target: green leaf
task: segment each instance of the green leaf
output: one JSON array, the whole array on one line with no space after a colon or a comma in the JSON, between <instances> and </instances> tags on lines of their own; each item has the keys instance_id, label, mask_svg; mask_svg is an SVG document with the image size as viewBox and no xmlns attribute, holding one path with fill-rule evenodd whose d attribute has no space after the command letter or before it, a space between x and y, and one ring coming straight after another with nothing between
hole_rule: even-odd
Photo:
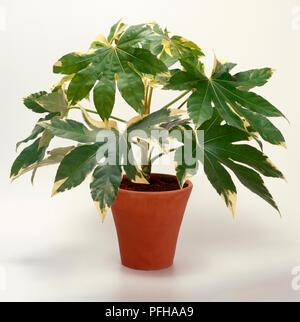
<instances>
[{"instance_id":1,"label":"green leaf","mask_svg":"<svg viewBox=\"0 0 300 322\"><path fill-rule=\"evenodd\" d=\"M156 35L153 32L151 28L148 24L138 24L140 25L135 25L128 27L124 33L121 36L118 42L118 47L122 48L135 47L137 44L141 44L149 42L154 39L156 39Z\"/></svg>"},{"instance_id":2,"label":"green leaf","mask_svg":"<svg viewBox=\"0 0 300 322\"><path fill-rule=\"evenodd\" d=\"M45 91L40 91L42 92L35 93L23 98L23 102L26 107L34 112L39 113L43 113L47 112L41 105L36 102L36 98L37 99L47 94L47 92Z\"/></svg>"},{"instance_id":3,"label":"green leaf","mask_svg":"<svg viewBox=\"0 0 300 322\"><path fill-rule=\"evenodd\" d=\"M87 128L81 123L73 120L59 120L45 121L37 124L50 131L53 135L67 139L69 139L83 143L87 143L96 142L96 138L98 131L95 130L91 131Z\"/></svg>"},{"instance_id":4,"label":"green leaf","mask_svg":"<svg viewBox=\"0 0 300 322\"><path fill-rule=\"evenodd\" d=\"M160 26L155 22L151 22L150 21L149 26L152 30L155 35L156 33L156 38L151 41L143 44L143 48L144 48L150 51L150 52L156 56L160 54L161 53L163 49L162 40L164 36L164 33Z\"/></svg>"},{"instance_id":5,"label":"green leaf","mask_svg":"<svg viewBox=\"0 0 300 322\"><path fill-rule=\"evenodd\" d=\"M96 155L101 143L97 143L90 145L86 145L80 146L74 149L64 157L59 166L55 179L55 183L53 189L52 196L58 193L66 191L71 189L81 184L85 179L89 173L93 170L97 163Z\"/></svg>"},{"instance_id":6,"label":"green leaf","mask_svg":"<svg viewBox=\"0 0 300 322\"><path fill-rule=\"evenodd\" d=\"M199 129L204 131L204 170L208 178L214 187L224 200L233 213L236 197L236 190L230 176L224 166L232 170L243 185L261 197L278 210L277 206L263 182L258 172L265 176L277 178L284 178L283 174L274 166L267 156L260 151L249 145L245 144L233 144L248 140L252 137L245 132L225 124L221 125L222 119L215 110L212 118L204 123Z\"/></svg>"},{"instance_id":7,"label":"green leaf","mask_svg":"<svg viewBox=\"0 0 300 322\"><path fill-rule=\"evenodd\" d=\"M72 79L67 92L68 99L73 105L86 97L89 92L97 82L97 80L108 75L117 75L127 73L129 79L133 79L137 77L134 69L153 75L158 73L167 71L167 67L160 61L149 51L138 47L143 43L147 43L157 36L152 30L149 25L138 25L136 26L131 26L119 35L115 45L110 45L106 47L98 47L90 49L86 54L69 54L60 59L55 65L54 72L59 73L76 73ZM122 92L128 92L132 91L130 84L123 83ZM141 109L140 102L133 106L136 111ZM135 104L135 100L130 100L131 105ZM97 94L100 95L100 88L98 88ZM115 28L113 28L112 34L115 32ZM106 92L106 86L102 89ZM140 89L140 84L136 86ZM109 37L110 41L113 39Z\"/></svg>"},{"instance_id":8,"label":"green leaf","mask_svg":"<svg viewBox=\"0 0 300 322\"><path fill-rule=\"evenodd\" d=\"M67 95L68 99L71 103L75 105L78 102L87 97L87 96L97 80L100 76L100 74L95 66L89 66L80 71L73 77L71 82L68 88Z\"/></svg>"},{"instance_id":9,"label":"green leaf","mask_svg":"<svg viewBox=\"0 0 300 322\"><path fill-rule=\"evenodd\" d=\"M279 209L277 205L272 196L266 187L263 180L262 179L258 173L251 169L247 167L231 162L230 161L227 165L235 174L241 183L245 186L251 191L259 196L267 202L279 212Z\"/></svg>"},{"instance_id":10,"label":"green leaf","mask_svg":"<svg viewBox=\"0 0 300 322\"><path fill-rule=\"evenodd\" d=\"M76 73L81 70L85 68L89 65L90 61L90 59L94 56L94 52L89 53L85 53L75 52L65 55L58 61L54 64L53 71L55 73L65 74L68 75Z\"/></svg>"},{"instance_id":11,"label":"green leaf","mask_svg":"<svg viewBox=\"0 0 300 322\"><path fill-rule=\"evenodd\" d=\"M204 162L204 170L207 177L210 182L217 192L222 198L225 202L226 205L231 212L234 217L236 205L237 193L236 188L232 180L230 175L223 165L216 160L213 156L208 153L205 153Z\"/></svg>"},{"instance_id":12,"label":"green leaf","mask_svg":"<svg viewBox=\"0 0 300 322\"><path fill-rule=\"evenodd\" d=\"M166 124L181 120L184 114L184 112L179 110L167 108L163 108L150 114L146 116L135 119L134 118L134 122L129 122L128 124L127 131L128 135L133 131L138 130L142 130L148 133L155 129L164 129Z\"/></svg>"},{"instance_id":13,"label":"green leaf","mask_svg":"<svg viewBox=\"0 0 300 322\"><path fill-rule=\"evenodd\" d=\"M21 141L17 142L16 147L16 151L22 143L26 143L37 138L37 136L43 132L44 130L44 128L37 124L36 124L31 133L27 138ZM45 121L44 120L46 119L42 118L37 122Z\"/></svg>"},{"instance_id":14,"label":"green leaf","mask_svg":"<svg viewBox=\"0 0 300 322\"><path fill-rule=\"evenodd\" d=\"M48 94L48 93L40 97L35 99L36 103L40 106L45 110L51 113L60 113L61 117L65 115L67 110L68 104L65 94L62 88L61 88L56 91Z\"/></svg>"},{"instance_id":15,"label":"green leaf","mask_svg":"<svg viewBox=\"0 0 300 322\"><path fill-rule=\"evenodd\" d=\"M144 101L145 90L144 85L140 77L135 73L119 73L118 75L118 79L117 83L118 87L120 93L127 103L135 109L139 114L143 114L144 112L144 105L143 101Z\"/></svg>"},{"instance_id":16,"label":"green leaf","mask_svg":"<svg viewBox=\"0 0 300 322\"><path fill-rule=\"evenodd\" d=\"M233 68L234 68L238 65L237 64L229 62L222 62L218 60L217 59L215 55L214 65L212 73L212 78L216 79L220 77L225 74L229 74Z\"/></svg>"},{"instance_id":17,"label":"green leaf","mask_svg":"<svg viewBox=\"0 0 300 322\"><path fill-rule=\"evenodd\" d=\"M197 76L189 74L186 72L180 71L176 73L175 73L170 79L168 84L164 86L164 89L169 90L169 89L176 90L189 90L194 89L198 86L199 82L199 78Z\"/></svg>"},{"instance_id":18,"label":"green leaf","mask_svg":"<svg viewBox=\"0 0 300 322\"><path fill-rule=\"evenodd\" d=\"M126 134L128 135L130 143L132 143L136 138L140 140L144 143L147 143L154 146L167 153L168 147L168 142L165 140L160 140L159 131L165 131L171 128L182 121L183 121L183 117L187 114L185 112L177 109L163 108L146 116L142 116L136 117L131 120L127 123L127 130ZM146 148L141 148L144 150Z\"/></svg>"},{"instance_id":19,"label":"green leaf","mask_svg":"<svg viewBox=\"0 0 300 322\"><path fill-rule=\"evenodd\" d=\"M210 85L212 89L213 97L213 101L218 112L223 119L230 125L242 130L244 129L244 123L241 118L240 115L236 114L235 111L232 110L232 106L228 104L228 103L221 90L216 86L215 87L215 83L211 83Z\"/></svg>"},{"instance_id":20,"label":"green leaf","mask_svg":"<svg viewBox=\"0 0 300 322\"><path fill-rule=\"evenodd\" d=\"M184 144L176 150L175 154L174 159L176 165L175 167L177 179L179 184L182 189L184 184L188 179L197 174L199 167L199 162L201 159L202 154L198 143L197 138L195 133L191 127L187 125L181 125L172 129L181 131L181 138L177 138L180 142ZM191 151L187 150L188 145Z\"/></svg>"},{"instance_id":21,"label":"green leaf","mask_svg":"<svg viewBox=\"0 0 300 322\"><path fill-rule=\"evenodd\" d=\"M108 38L108 42L112 43L112 41L116 40L120 39L119 38L122 34L127 26L126 24L122 23L122 19L121 18L118 22L111 27Z\"/></svg>"},{"instance_id":22,"label":"green leaf","mask_svg":"<svg viewBox=\"0 0 300 322\"><path fill-rule=\"evenodd\" d=\"M210 149L216 154L217 154L220 160L233 160L237 162L245 164L251 167L265 176L269 177L280 178L284 179L283 175L272 163L267 156L260 151L253 147L249 145L243 144L233 145L235 144L220 144L219 140L215 145L211 144Z\"/></svg>"},{"instance_id":23,"label":"green leaf","mask_svg":"<svg viewBox=\"0 0 300 322\"><path fill-rule=\"evenodd\" d=\"M239 112L238 113L246 118L250 124L253 129L257 131L264 140L272 144L282 146L286 148L286 145L285 140L281 132L265 117L259 114L245 109L235 105L235 109Z\"/></svg>"},{"instance_id":24,"label":"green leaf","mask_svg":"<svg viewBox=\"0 0 300 322\"><path fill-rule=\"evenodd\" d=\"M115 200L118 191L122 180L122 171L120 166L116 165L99 165L95 170L93 174L92 180L90 186L92 198L101 216L103 222L105 218L107 212Z\"/></svg>"},{"instance_id":25,"label":"green leaf","mask_svg":"<svg viewBox=\"0 0 300 322\"><path fill-rule=\"evenodd\" d=\"M19 155L14 162L11 169L10 177L13 179L19 175L23 170L24 169L38 161L43 154L45 149L43 148L39 148L40 139L37 139L29 146L24 149Z\"/></svg>"},{"instance_id":26,"label":"green leaf","mask_svg":"<svg viewBox=\"0 0 300 322\"><path fill-rule=\"evenodd\" d=\"M50 143L54 136L53 137L52 133L45 129L41 137L40 138L38 149L40 149L43 151L36 162L35 166L32 173L31 179L31 183L33 184L37 169L39 168L39 163L43 160L47 149Z\"/></svg>"},{"instance_id":27,"label":"green leaf","mask_svg":"<svg viewBox=\"0 0 300 322\"><path fill-rule=\"evenodd\" d=\"M75 148L75 146L68 146L70 147L65 147L53 149L53 150L48 152L49 156L41 161L37 163L36 162L29 166L25 168L22 168L17 175L12 178L12 182L13 181L22 175L31 171L33 171L37 168L39 168L50 165L53 165L61 162L65 155Z\"/></svg>"},{"instance_id":28,"label":"green leaf","mask_svg":"<svg viewBox=\"0 0 300 322\"><path fill-rule=\"evenodd\" d=\"M211 118L213 113L212 104L212 96L210 87L208 83L207 84L205 88L205 86L201 87L194 93L190 96L187 103L187 107L189 115L192 120L196 126L196 127L200 127L203 123Z\"/></svg>"},{"instance_id":29,"label":"green leaf","mask_svg":"<svg viewBox=\"0 0 300 322\"><path fill-rule=\"evenodd\" d=\"M101 33L99 33L96 38L90 46L90 49L95 49L99 48L108 47L109 45L109 43L105 36Z\"/></svg>"},{"instance_id":30,"label":"green leaf","mask_svg":"<svg viewBox=\"0 0 300 322\"><path fill-rule=\"evenodd\" d=\"M253 92L242 91L230 85L230 81L227 82L228 77L225 76L224 79L219 79L215 81L215 85L227 100L232 103L237 103L243 106L252 111L263 115L269 117L284 117L284 115L275 107L265 99Z\"/></svg>"},{"instance_id":31,"label":"green leaf","mask_svg":"<svg viewBox=\"0 0 300 322\"><path fill-rule=\"evenodd\" d=\"M61 80L53 87L52 92L55 92L59 90L59 89L63 89L64 91L65 87L65 84L70 82L75 75L76 74L69 74L71 75L67 75L61 78Z\"/></svg>"},{"instance_id":32,"label":"green leaf","mask_svg":"<svg viewBox=\"0 0 300 322\"><path fill-rule=\"evenodd\" d=\"M94 91L94 103L98 112L98 113L103 120L107 120L110 116L115 102L115 82L114 75L112 74L104 74L100 79L97 85L95 86Z\"/></svg>"},{"instance_id":33,"label":"green leaf","mask_svg":"<svg viewBox=\"0 0 300 322\"><path fill-rule=\"evenodd\" d=\"M203 57L204 55L201 49L193 42L183 37L175 35L170 38L168 35L164 34L161 40L164 46L164 51L160 59L169 67L181 59L189 57Z\"/></svg>"},{"instance_id":34,"label":"green leaf","mask_svg":"<svg viewBox=\"0 0 300 322\"><path fill-rule=\"evenodd\" d=\"M188 107L189 115L197 127L204 121L208 119L211 114L210 107L212 109L214 105L219 114L227 124L243 131L249 131L245 124L248 122L254 130L258 132L263 139L273 144L281 145L285 145L284 139L280 131L265 117L275 117L284 116L281 112L265 99L255 93L240 90L240 85L247 85L246 80L250 84L262 85L266 80L270 72L266 70L262 71L254 70L237 74L239 76L233 76L229 73L236 65L232 63L222 63L216 59L214 69L211 78L206 77L201 63L197 59L189 57L180 61L186 71L181 71L173 75L164 89L184 90L185 89L195 89L195 91L189 99ZM252 135L259 143L259 139L253 133Z\"/></svg>"},{"instance_id":35,"label":"green leaf","mask_svg":"<svg viewBox=\"0 0 300 322\"><path fill-rule=\"evenodd\" d=\"M193 57L188 57L180 61L185 70L183 71L180 70L174 73L172 77L169 79L169 83L165 85L164 89L181 90L189 90L198 88L199 84L203 87L208 82L208 78L206 76L204 72L204 67L202 63L197 58Z\"/></svg>"},{"instance_id":36,"label":"green leaf","mask_svg":"<svg viewBox=\"0 0 300 322\"><path fill-rule=\"evenodd\" d=\"M261 86L265 85L272 76L274 71L273 69L269 68L263 68L261 69L256 69L250 70L243 72L238 73L233 76L235 80L236 85L243 88L250 89L257 86Z\"/></svg>"},{"instance_id":37,"label":"green leaf","mask_svg":"<svg viewBox=\"0 0 300 322\"><path fill-rule=\"evenodd\" d=\"M128 139L127 135L121 135L119 139L119 147L121 147L120 164L123 168L125 172L128 179L135 183L144 184L148 184L148 182L144 176L142 172L138 167L136 162L134 156L131 143L126 139Z\"/></svg>"},{"instance_id":38,"label":"green leaf","mask_svg":"<svg viewBox=\"0 0 300 322\"><path fill-rule=\"evenodd\" d=\"M164 63L156 58L151 52L145 49L141 48L135 48L132 54L135 58L132 63L133 63L133 65L139 72L147 74L156 75L157 73L161 73L169 71L168 70L168 69Z\"/></svg>"}]
</instances>

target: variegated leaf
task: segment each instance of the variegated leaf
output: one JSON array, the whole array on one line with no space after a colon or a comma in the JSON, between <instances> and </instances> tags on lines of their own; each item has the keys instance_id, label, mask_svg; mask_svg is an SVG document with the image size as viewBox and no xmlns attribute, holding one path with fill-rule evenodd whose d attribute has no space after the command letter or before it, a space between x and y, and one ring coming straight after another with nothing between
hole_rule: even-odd
<instances>
[{"instance_id":1,"label":"variegated leaf","mask_svg":"<svg viewBox=\"0 0 300 322\"><path fill-rule=\"evenodd\" d=\"M50 131L53 135L67 139L69 139L83 143L89 143L96 142L96 139L98 131L93 129L92 131L85 127L82 123L72 120L60 120L46 121L38 123L41 126Z\"/></svg>"},{"instance_id":2,"label":"variegated leaf","mask_svg":"<svg viewBox=\"0 0 300 322\"><path fill-rule=\"evenodd\" d=\"M97 152L102 143L97 143L90 145L83 145L78 147L74 149L64 157L60 164L56 174L55 181L52 193L52 196L58 193L66 191L71 189L81 184L85 179L89 173L93 170L97 163Z\"/></svg>"},{"instance_id":3,"label":"variegated leaf","mask_svg":"<svg viewBox=\"0 0 300 322\"><path fill-rule=\"evenodd\" d=\"M225 124L221 125L222 120L219 116L216 109L212 118L204 123L199 129L204 131L204 164L204 170L211 183L225 201L230 210L234 213L236 197L236 189L226 168L232 170L242 184L265 200L278 211L278 206L265 186L263 180L258 173L268 177L284 178L283 174L274 166L267 156L252 146L245 144L236 144L250 139L250 135L245 132Z\"/></svg>"},{"instance_id":4,"label":"variegated leaf","mask_svg":"<svg viewBox=\"0 0 300 322\"><path fill-rule=\"evenodd\" d=\"M267 82L270 77L270 69L246 71L232 76L230 72L237 65L232 63L222 63L216 59L211 78L207 78L204 72L203 68L199 68L199 62L197 58L182 59L181 62L185 70L176 73L165 87L167 89L181 90L190 89L195 89L195 91L189 99L188 104L188 110L189 114L196 126L203 124L212 114L213 104L219 114L226 123L243 131L247 131L245 124L245 120L250 124L252 128L258 132L262 138L272 144L285 146L285 142L281 132L266 118L284 116L278 109L262 97L253 92L248 92L239 88L243 86L260 86Z\"/></svg>"},{"instance_id":5,"label":"variegated leaf","mask_svg":"<svg viewBox=\"0 0 300 322\"><path fill-rule=\"evenodd\" d=\"M106 118L110 114L114 100L114 92L108 90L108 86L101 86L101 80L111 79L110 75L117 75L116 78L121 74L131 74L127 77L131 80L138 76L137 72L130 67L130 63L137 71L154 75L158 73L167 71L167 67L149 51L138 46L140 44L148 42L156 36L147 24L132 26L126 29L122 24L118 23L112 29L109 37L107 47L102 41L101 45L90 49L87 53L71 53L62 57L54 66L54 73L75 74L69 86L67 94L69 100L73 105L86 97L96 83L95 91L96 97L95 102L102 116ZM120 87L127 102L137 111L142 114L142 105L136 100L129 99L130 95L139 97L144 94L144 90L143 86L136 86L132 89L132 81L127 84L123 83ZM103 114L107 101L109 101L105 111L105 115ZM97 85L98 79L100 83ZM107 85L107 82L102 83Z\"/></svg>"},{"instance_id":6,"label":"variegated leaf","mask_svg":"<svg viewBox=\"0 0 300 322\"><path fill-rule=\"evenodd\" d=\"M36 140L32 143L32 144L25 148L19 155L14 162L11 169L10 178L13 179L19 175L23 170L40 160L40 158L44 155L45 149L44 147L40 148L39 149L40 138Z\"/></svg>"},{"instance_id":7,"label":"variegated leaf","mask_svg":"<svg viewBox=\"0 0 300 322\"><path fill-rule=\"evenodd\" d=\"M69 147L65 147L53 149L53 150L48 152L49 156L41 161L37 163L37 162L25 168L22 168L17 175L12 178L12 182L13 181L18 178L22 175L36 169L36 167L40 168L45 166L57 164L61 162L67 153L69 153L73 148L74 150L75 146L71 146Z\"/></svg>"},{"instance_id":8,"label":"variegated leaf","mask_svg":"<svg viewBox=\"0 0 300 322\"><path fill-rule=\"evenodd\" d=\"M120 165L99 165L94 171L90 186L92 198L93 199L98 211L101 216L102 222L104 221L106 214L108 210L114 202L122 180L122 171Z\"/></svg>"}]
</instances>

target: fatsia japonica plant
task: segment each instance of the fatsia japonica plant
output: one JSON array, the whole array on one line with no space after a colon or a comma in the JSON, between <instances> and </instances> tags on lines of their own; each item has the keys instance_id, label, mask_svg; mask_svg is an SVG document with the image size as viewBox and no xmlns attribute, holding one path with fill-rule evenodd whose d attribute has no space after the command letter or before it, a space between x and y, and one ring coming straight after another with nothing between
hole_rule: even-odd
<instances>
[{"instance_id":1,"label":"fatsia japonica plant","mask_svg":"<svg viewBox=\"0 0 300 322\"><path fill-rule=\"evenodd\" d=\"M73 52L64 56L55 63L53 69L54 73L64 75L60 82L49 92L43 91L24 97L24 105L33 112L42 115L29 136L16 146L33 141L19 155L12 166L10 178L14 179L32 170L32 181L38 168L54 164L59 164L53 189L53 195L73 188L82 183L89 174L93 172L90 187L92 197L103 219L109 208L114 202L124 174L133 182L143 184L149 183L152 165L156 160L166 153L173 153L178 184L182 188L186 180L197 172L199 165L203 164L205 174L212 185L225 202L229 209L234 213L237 193L235 185L228 170L232 172L241 183L278 210L278 207L266 187L261 176L283 178L283 174L276 168L262 151L264 141L276 145L285 146L284 135L269 121L270 117L285 117L280 111L265 99L254 92L252 88L265 85L274 71L269 68L257 69L236 73L232 71L236 65L216 59L211 76L206 75L201 59L204 55L202 51L195 43L180 36L170 36L168 29L162 30L158 24L152 23L128 26L119 20L111 29L107 38L100 33L86 52ZM148 133L160 129L190 131L189 141L192 145L192 155L199 150L202 157L190 165L181 160L186 145L182 144L171 150L162 149L161 153L153 156L153 146L161 143L142 137L129 135L138 130ZM108 154L104 154L104 160L97 158L97 152L105 142L97 139L102 132L110 130L117 139L117 146L122 145L126 147L117 156L118 162L111 164L104 161ZM153 91L158 89L182 91L179 96L163 107L158 107L151 114L151 100ZM115 98L117 89L130 108L134 109L137 116L127 122L112 114L115 107ZM50 142L55 136L73 141L73 145L53 149L48 152ZM81 110L83 121L79 122L72 119L72 110ZM93 100L93 108L87 109L80 104L82 100ZM131 147L136 146L141 150L142 158L138 161ZM119 122L126 123L126 131L120 131L118 127ZM196 131L204 132L204 142L200 142ZM257 148L250 144L250 140L257 144ZM97 115L98 119L91 116L92 113Z\"/></svg>"}]
</instances>

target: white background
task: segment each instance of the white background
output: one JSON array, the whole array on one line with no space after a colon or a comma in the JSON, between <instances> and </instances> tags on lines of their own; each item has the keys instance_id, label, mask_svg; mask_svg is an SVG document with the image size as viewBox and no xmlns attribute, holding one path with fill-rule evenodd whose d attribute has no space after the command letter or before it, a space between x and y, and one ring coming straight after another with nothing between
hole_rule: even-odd
<instances>
[{"instance_id":1,"label":"white background","mask_svg":"<svg viewBox=\"0 0 300 322\"><path fill-rule=\"evenodd\" d=\"M115 1L10 0L0 2L0 40L1 44L0 75L1 100L0 235L0 268L6 271L6 292L0 286L0 301L39 301L89 301L247 301L300 301L300 292L292 290L292 268L300 265L299 162L299 137L300 115L299 111L300 33L300 0L229 0ZM128 23L135 24L155 20L173 32L195 41L208 55L207 61L211 63L213 51L219 58L239 63L237 71L260 67L274 67L277 71L269 84L258 91L286 114L291 121L290 126L285 120L275 120L286 136L288 150L266 145L266 151L284 172L288 181L265 180L282 210L282 218L263 201L239 185L236 220L232 219L224 204L203 175L194 178L194 189L187 209L180 236L174 266L169 269L155 272L133 271L120 265L117 240L111 213L103 226L90 198L87 180L81 187L49 199L56 168L41 169L32 188L28 174L10 186L8 177L11 164L16 156L15 143L29 134L37 118L22 105L21 98L36 91L48 89L59 78L51 73L53 63L64 54L76 50L85 50L99 32L108 33L109 27L121 17ZM160 107L177 93L154 93L154 106ZM120 116L128 119L133 114L122 100L118 99L116 107Z\"/></svg>"}]
</instances>

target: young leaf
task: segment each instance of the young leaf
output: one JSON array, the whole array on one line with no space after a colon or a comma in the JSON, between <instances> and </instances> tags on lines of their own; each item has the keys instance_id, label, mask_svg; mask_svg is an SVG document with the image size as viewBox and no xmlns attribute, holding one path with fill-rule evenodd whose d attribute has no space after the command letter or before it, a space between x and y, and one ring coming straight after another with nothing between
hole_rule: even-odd
<instances>
[{"instance_id":1,"label":"young leaf","mask_svg":"<svg viewBox=\"0 0 300 322\"><path fill-rule=\"evenodd\" d=\"M172 122L182 120L182 119L186 112L179 110L167 108L163 108L150 114L146 116L137 118L137 119L134 118L133 120L128 122L127 131L129 135L132 131L138 130L142 130L148 133L153 129L165 128L165 125ZM164 127L161 126L164 125Z\"/></svg>"},{"instance_id":2,"label":"young leaf","mask_svg":"<svg viewBox=\"0 0 300 322\"><path fill-rule=\"evenodd\" d=\"M120 165L99 165L94 171L90 186L92 198L93 199L98 211L100 214L103 222L105 218L107 212L115 200L118 191L122 180L122 171Z\"/></svg>"},{"instance_id":3,"label":"young leaf","mask_svg":"<svg viewBox=\"0 0 300 322\"><path fill-rule=\"evenodd\" d=\"M163 46L163 51L160 59L169 67L171 66L181 59L189 57L203 57L204 55L201 49L193 42L183 37L175 35L170 38L166 32L161 34L160 42Z\"/></svg>"},{"instance_id":4,"label":"young leaf","mask_svg":"<svg viewBox=\"0 0 300 322\"><path fill-rule=\"evenodd\" d=\"M92 48L87 54L70 54L63 57L54 65L54 72L59 73L76 73L69 86L67 94L69 101L73 104L85 98L102 74L105 78L107 74L119 76L120 73L131 74L127 77L132 79L136 76L136 72L128 65L132 64L140 73L146 72L154 76L158 73L167 71L167 67L152 54L145 49L138 48L138 44L147 43L156 36L151 29L149 25L136 25L128 28L120 35L118 40L115 45L109 45L106 47ZM141 107L137 101L126 99L133 108L140 112ZM122 89L123 93L132 91L130 84L123 84ZM97 94L100 95L100 88ZM138 88L140 91L140 84Z\"/></svg>"},{"instance_id":5,"label":"young leaf","mask_svg":"<svg viewBox=\"0 0 300 322\"><path fill-rule=\"evenodd\" d=\"M121 151L120 160L120 164L123 168L126 174L127 178L133 182L141 184L149 184L149 183L144 176L142 172L138 167L135 161L131 143L127 141L127 135L121 135L119 139L119 147L120 145L122 147Z\"/></svg>"},{"instance_id":6,"label":"young leaf","mask_svg":"<svg viewBox=\"0 0 300 322\"><path fill-rule=\"evenodd\" d=\"M112 43L113 40L117 41L124 31L127 26L126 24L122 23L122 19L121 18L118 22L111 27L108 38L107 37L108 42Z\"/></svg>"}]
</instances>

